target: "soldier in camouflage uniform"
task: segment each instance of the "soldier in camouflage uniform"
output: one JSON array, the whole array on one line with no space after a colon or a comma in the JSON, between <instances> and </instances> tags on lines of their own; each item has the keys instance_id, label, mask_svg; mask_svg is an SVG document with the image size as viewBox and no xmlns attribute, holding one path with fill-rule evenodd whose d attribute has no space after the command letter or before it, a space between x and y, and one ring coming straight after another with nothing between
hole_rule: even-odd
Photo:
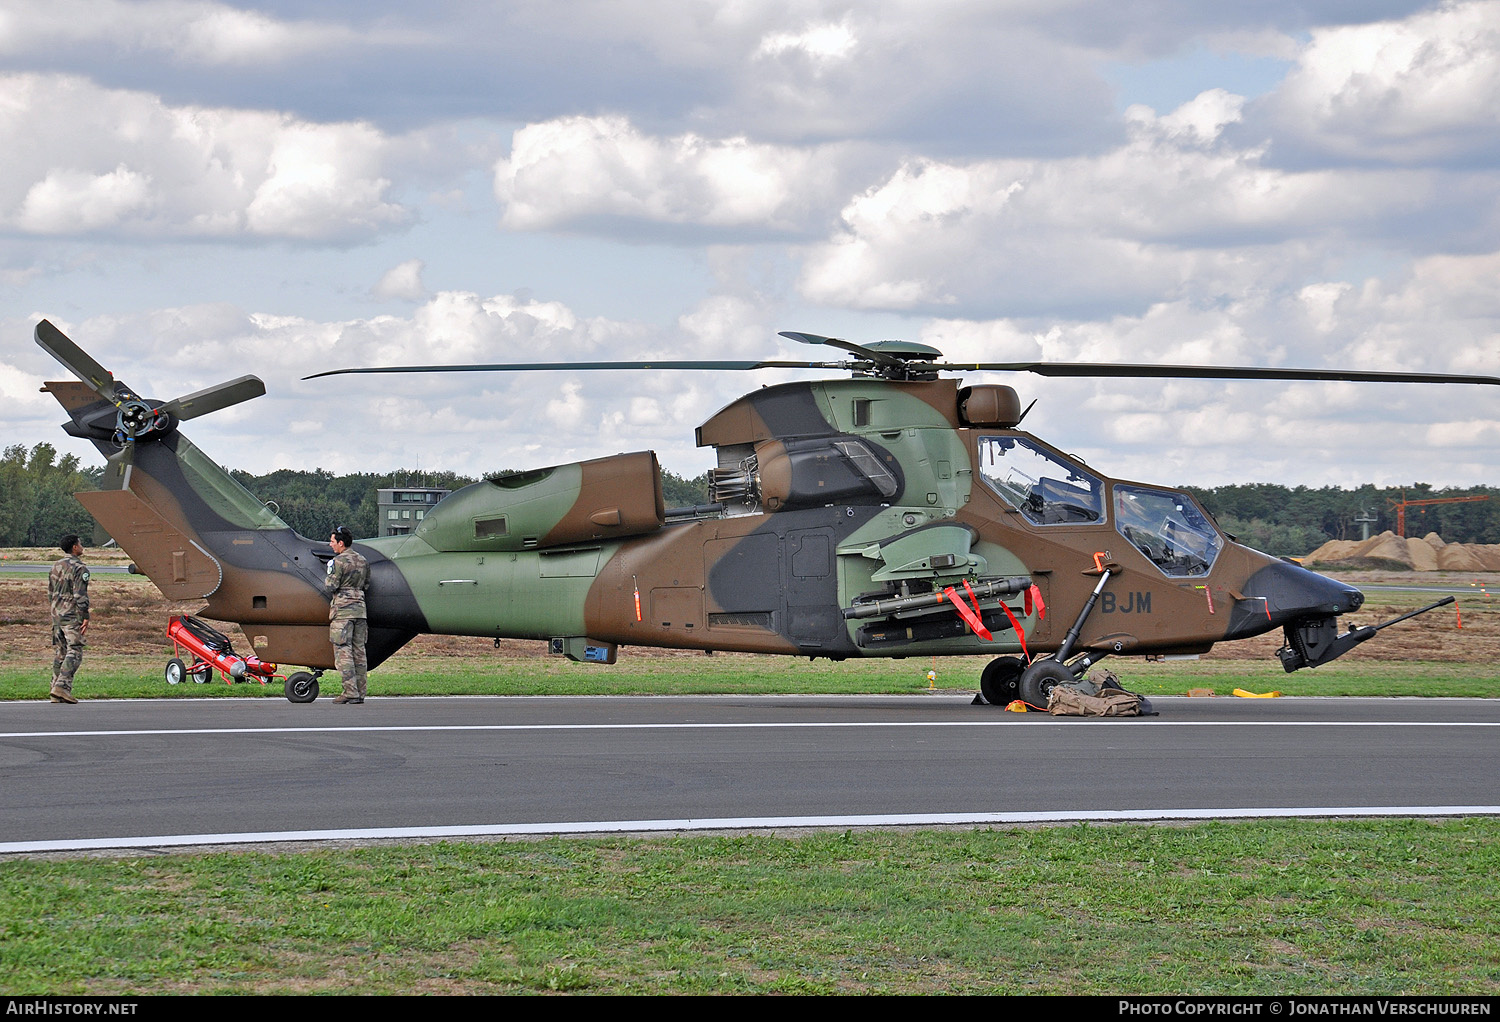
<instances>
[{"instance_id":1,"label":"soldier in camouflage uniform","mask_svg":"<svg viewBox=\"0 0 1500 1022\"><path fill-rule=\"evenodd\" d=\"M88 587L90 573L82 561L83 547L77 534L62 536L59 547L67 556L55 563L49 576L49 598L51 611L52 639L55 651L50 697L52 702L74 704L78 701L72 694L74 675L81 664L90 614Z\"/></svg>"},{"instance_id":2,"label":"soldier in camouflage uniform","mask_svg":"<svg viewBox=\"0 0 1500 1022\"><path fill-rule=\"evenodd\" d=\"M334 647L335 662L342 679L342 693L332 701L341 704L362 704L367 693L367 662L366 649L368 626L364 596L369 584L370 572L367 560L351 548L353 540L351 531L343 526L336 526L329 539L336 556L328 563L325 586L330 596L330 640Z\"/></svg>"}]
</instances>

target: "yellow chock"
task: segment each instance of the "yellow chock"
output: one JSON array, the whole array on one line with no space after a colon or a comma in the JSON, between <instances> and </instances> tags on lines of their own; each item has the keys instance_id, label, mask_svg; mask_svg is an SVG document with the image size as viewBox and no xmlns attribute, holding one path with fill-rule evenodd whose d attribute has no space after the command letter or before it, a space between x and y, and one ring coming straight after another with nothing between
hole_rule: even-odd
<instances>
[{"instance_id":1,"label":"yellow chock","mask_svg":"<svg viewBox=\"0 0 1500 1022\"><path fill-rule=\"evenodd\" d=\"M1009 703L1004 709L1008 712L1029 712L1029 707L1024 701L1017 699Z\"/></svg>"},{"instance_id":2,"label":"yellow chock","mask_svg":"<svg viewBox=\"0 0 1500 1022\"><path fill-rule=\"evenodd\" d=\"M1276 698L1283 694L1279 691L1274 691L1263 693L1257 693L1239 688L1234 688L1233 693L1236 697L1247 698Z\"/></svg>"}]
</instances>

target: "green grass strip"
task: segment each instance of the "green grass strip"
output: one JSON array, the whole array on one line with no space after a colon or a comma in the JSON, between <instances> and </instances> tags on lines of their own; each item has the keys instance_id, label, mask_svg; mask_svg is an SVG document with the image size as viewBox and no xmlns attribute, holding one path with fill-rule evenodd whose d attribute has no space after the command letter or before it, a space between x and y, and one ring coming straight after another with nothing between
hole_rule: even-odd
<instances>
[{"instance_id":1,"label":"green grass strip","mask_svg":"<svg viewBox=\"0 0 1500 1022\"><path fill-rule=\"evenodd\" d=\"M285 993L497 993L567 991L613 994L701 993L1342 994L1498 994L1500 983L1500 820L1264 821L1173 826L1075 826L1026 829L529 841L331 849L297 854L247 852L112 859L7 860L0 863L0 989L9 994Z\"/></svg>"},{"instance_id":2,"label":"green grass strip","mask_svg":"<svg viewBox=\"0 0 1500 1022\"><path fill-rule=\"evenodd\" d=\"M928 691L927 671L933 659L812 662L791 657L722 654L715 657L623 658L615 665L582 665L551 657L426 657L410 659L371 673L371 695L748 694L914 694ZM1191 689L1208 688L1227 697L1236 687L1255 692L1279 691L1288 696L1441 696L1500 697L1500 665L1427 661L1340 661L1287 676L1277 664L1256 660L1214 660L1159 663L1122 659L1103 661L1128 688L1150 695L1185 694ZM88 658L77 678L75 693L84 698L138 698L283 697L282 683L226 685L217 674L210 683L168 686L162 677L166 654L158 658ZM949 692L976 692L985 658L947 658L936 661L936 689ZM0 667L0 699L47 699L46 668ZM340 684L334 672L323 675L324 690L336 693Z\"/></svg>"}]
</instances>

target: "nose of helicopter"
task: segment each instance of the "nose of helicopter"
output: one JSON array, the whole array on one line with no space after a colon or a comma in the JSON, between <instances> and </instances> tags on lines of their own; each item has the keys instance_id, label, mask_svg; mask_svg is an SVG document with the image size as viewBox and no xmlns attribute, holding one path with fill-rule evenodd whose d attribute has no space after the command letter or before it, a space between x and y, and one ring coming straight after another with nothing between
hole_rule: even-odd
<instances>
[{"instance_id":1,"label":"nose of helicopter","mask_svg":"<svg viewBox=\"0 0 1500 1022\"><path fill-rule=\"evenodd\" d=\"M1363 605L1365 595L1358 589L1286 561L1277 561L1266 565L1251 576L1243 588L1244 598L1236 603L1226 638L1243 638L1262 633L1296 620L1353 613Z\"/></svg>"}]
</instances>

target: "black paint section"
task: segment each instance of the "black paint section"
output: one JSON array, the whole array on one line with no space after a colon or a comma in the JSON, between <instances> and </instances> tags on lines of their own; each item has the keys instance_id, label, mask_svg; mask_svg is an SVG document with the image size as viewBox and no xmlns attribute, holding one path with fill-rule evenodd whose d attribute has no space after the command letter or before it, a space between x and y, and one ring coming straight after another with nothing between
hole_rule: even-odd
<instances>
[{"instance_id":1,"label":"black paint section","mask_svg":"<svg viewBox=\"0 0 1500 1022\"><path fill-rule=\"evenodd\" d=\"M1245 638L1261 634L1300 618L1351 613L1362 607L1364 596L1358 589L1287 562L1274 562L1254 573L1243 587L1244 600L1236 601L1225 636L1227 640Z\"/></svg>"},{"instance_id":2,"label":"black paint section","mask_svg":"<svg viewBox=\"0 0 1500 1022\"><path fill-rule=\"evenodd\" d=\"M840 610L835 548L882 510L878 507L837 505L768 515L763 525L736 544L730 553L707 566L707 587L712 600L727 611L774 611L777 632L809 655L844 657L857 654L857 648L849 638ZM822 550L826 550L827 572L818 575Z\"/></svg>"},{"instance_id":3,"label":"black paint section","mask_svg":"<svg viewBox=\"0 0 1500 1022\"><path fill-rule=\"evenodd\" d=\"M835 431L822 414L813 393L813 385L808 383L788 383L762 389L746 396L758 416L766 423L772 435L780 439L827 436L833 435Z\"/></svg>"}]
</instances>

